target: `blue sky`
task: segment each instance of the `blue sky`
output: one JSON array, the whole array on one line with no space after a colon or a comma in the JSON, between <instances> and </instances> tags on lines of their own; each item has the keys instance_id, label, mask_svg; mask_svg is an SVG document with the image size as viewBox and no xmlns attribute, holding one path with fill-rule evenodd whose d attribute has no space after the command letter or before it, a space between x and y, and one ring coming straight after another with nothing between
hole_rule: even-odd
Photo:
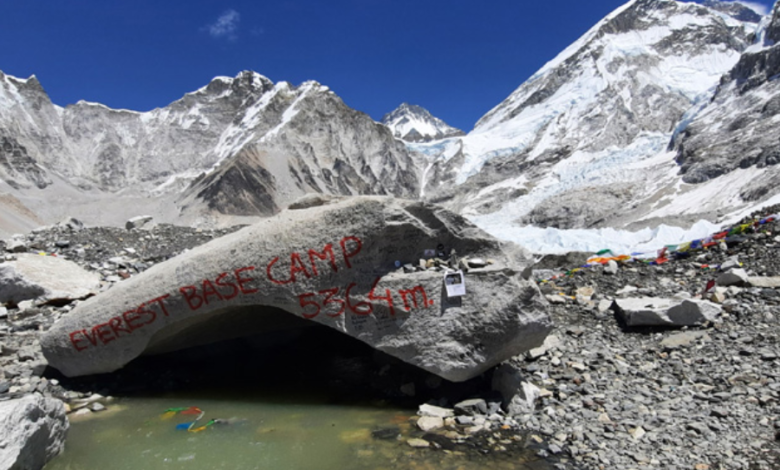
<instances>
[{"instance_id":1,"label":"blue sky","mask_svg":"<svg viewBox=\"0 0 780 470\"><path fill-rule=\"evenodd\" d=\"M254 70L275 81L288 81L296 85L311 78L331 87L348 105L378 119L404 101L423 106L452 125L468 131L480 117L505 98L526 79L608 13L623 4L624 0L503 0L481 1L441 0L316 0L237 1L193 0L181 3L162 0L28 0L22 1L0 0L0 71L23 78L35 73L55 103L63 106L84 99L113 107L144 111L163 106L200 87L217 75L233 76L242 70ZM753 1L768 8L771 0Z\"/></svg>"}]
</instances>

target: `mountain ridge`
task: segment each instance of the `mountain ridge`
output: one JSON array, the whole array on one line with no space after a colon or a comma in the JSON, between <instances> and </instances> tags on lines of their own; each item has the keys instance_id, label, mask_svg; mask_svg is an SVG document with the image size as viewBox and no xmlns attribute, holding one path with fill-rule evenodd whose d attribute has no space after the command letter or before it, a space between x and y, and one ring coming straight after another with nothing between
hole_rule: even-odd
<instances>
[{"instance_id":1,"label":"mountain ridge","mask_svg":"<svg viewBox=\"0 0 780 470\"><path fill-rule=\"evenodd\" d=\"M589 227L635 227L668 221L684 225L700 219L721 220L736 211L771 200L778 191L770 180L756 175L754 188L731 173L745 166L763 171L774 164L774 155L750 155L740 160L724 154L724 164L702 158L695 144L730 115L743 115L741 129L755 129L747 104L728 98L738 82L743 97L760 92L773 95L774 43L778 36L777 6L759 25L744 7L707 0L704 4L662 0L632 0L613 11L482 117L467 135L447 125L422 108L404 103L378 123L344 104L328 87L311 80L296 86L284 81L275 83L255 72L244 71L233 77L220 76L164 107L144 112L114 109L83 101L62 108L53 104L35 76L23 80L0 73L0 192L8 193L42 219L52 222L67 208L76 215L93 213L106 203L112 209L100 220L115 224L140 206L167 221L211 225L273 214L303 194L386 194L441 203L473 219L487 231L521 228L530 224L563 229ZM723 191L712 189L727 179L740 187ZM710 205L692 202L693 194L718 200ZM777 113L773 104L763 111L771 123ZM770 141L776 135L769 127L763 132ZM716 113L718 99L724 110Z\"/></svg>"},{"instance_id":2,"label":"mountain ridge","mask_svg":"<svg viewBox=\"0 0 780 470\"><path fill-rule=\"evenodd\" d=\"M442 120L434 116L427 110L420 106L403 103L393 111L384 115L381 121L381 123L390 129L394 136L408 142L428 142L456 136L465 135L463 131L448 125Z\"/></svg>"}]
</instances>

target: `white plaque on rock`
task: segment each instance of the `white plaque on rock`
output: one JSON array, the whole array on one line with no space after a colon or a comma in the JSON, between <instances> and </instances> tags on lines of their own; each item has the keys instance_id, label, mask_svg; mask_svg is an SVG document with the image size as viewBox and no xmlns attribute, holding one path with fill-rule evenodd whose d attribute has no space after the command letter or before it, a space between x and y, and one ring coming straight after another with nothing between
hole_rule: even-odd
<instances>
[{"instance_id":1,"label":"white plaque on rock","mask_svg":"<svg viewBox=\"0 0 780 470\"><path fill-rule=\"evenodd\" d=\"M447 297L457 297L466 295L465 283L465 279L463 275L463 272L459 270L459 271L445 273L444 280L447 292Z\"/></svg>"}]
</instances>

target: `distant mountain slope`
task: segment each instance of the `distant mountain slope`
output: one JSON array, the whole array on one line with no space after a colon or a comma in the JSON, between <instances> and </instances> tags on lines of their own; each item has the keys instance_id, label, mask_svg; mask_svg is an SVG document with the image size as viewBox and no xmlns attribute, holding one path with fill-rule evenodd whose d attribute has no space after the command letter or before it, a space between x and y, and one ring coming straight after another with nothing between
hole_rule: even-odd
<instances>
[{"instance_id":1,"label":"distant mountain slope","mask_svg":"<svg viewBox=\"0 0 780 470\"><path fill-rule=\"evenodd\" d=\"M381 122L391 130L394 136L403 140L410 142L427 142L455 136L465 135L465 133L459 129L450 126L440 119L433 116L425 109L419 106L406 103L402 103L398 108L384 116Z\"/></svg>"},{"instance_id":2,"label":"distant mountain slope","mask_svg":"<svg viewBox=\"0 0 780 470\"><path fill-rule=\"evenodd\" d=\"M682 165L683 179L687 182L703 182L738 168L748 168L755 165L762 167L780 164L780 151L777 128L780 117L780 75L780 5L776 5L771 16L758 32L755 44L745 51L737 64L723 78L713 99L695 116L676 141L678 160Z\"/></svg>"},{"instance_id":3,"label":"distant mountain slope","mask_svg":"<svg viewBox=\"0 0 780 470\"><path fill-rule=\"evenodd\" d=\"M419 191L418 169L405 146L393 138L389 131L366 115L350 109L328 88L312 81L295 88L287 82L274 83L255 72L242 72L234 78L218 76L207 85L162 108L143 113L112 109L96 103L81 102L63 108L53 105L35 77L24 80L0 74L0 192L11 192L48 220L63 211L86 211L85 219L122 218L143 210L190 220L218 219L223 215L270 215L308 191L341 194L392 194L402 197L416 197ZM100 206L106 199L127 198L150 199L146 208L133 204L119 209L123 214L101 214ZM161 206L177 204L175 209Z\"/></svg>"},{"instance_id":4,"label":"distant mountain slope","mask_svg":"<svg viewBox=\"0 0 780 470\"><path fill-rule=\"evenodd\" d=\"M672 136L692 109L710 100L722 76L738 62L757 25L703 5L667 0L634 0L614 11L525 82L503 102L487 113L467 136L416 149L429 155L434 162L425 179L425 196L431 200L443 202L473 218L485 228L510 223L569 228L627 224L645 216L679 181L673 153L666 152Z\"/></svg>"},{"instance_id":5,"label":"distant mountain slope","mask_svg":"<svg viewBox=\"0 0 780 470\"><path fill-rule=\"evenodd\" d=\"M771 14L763 22L755 36L755 43L746 50L736 65L724 75L713 98L697 111L675 137L674 146L683 181L691 184L685 198L678 198L651 215L662 216L672 213L692 213L685 201L697 200L698 210L727 212L743 206L780 202L780 105L780 42L780 4L776 4Z\"/></svg>"},{"instance_id":6,"label":"distant mountain slope","mask_svg":"<svg viewBox=\"0 0 780 470\"><path fill-rule=\"evenodd\" d=\"M403 104L379 123L347 106L328 88L312 80L296 87L286 82L274 83L253 71L217 79L165 107L142 113L82 102L63 108L52 104L36 77L20 79L0 74L0 198L0 210L13 215L17 227L27 227L39 220L50 223L70 214L90 224L121 223L130 216L149 212L160 220L197 224L225 223L274 213L305 193L387 194L442 203L472 219L484 229L523 243L518 231L529 225L558 228L654 226L662 222L688 225L702 218L715 221L759 205L780 201L778 178L780 103L780 21L777 7L764 19L742 4L709 0L699 3L670 0L632 0L608 15L479 120L466 136L419 107Z\"/></svg>"}]
</instances>

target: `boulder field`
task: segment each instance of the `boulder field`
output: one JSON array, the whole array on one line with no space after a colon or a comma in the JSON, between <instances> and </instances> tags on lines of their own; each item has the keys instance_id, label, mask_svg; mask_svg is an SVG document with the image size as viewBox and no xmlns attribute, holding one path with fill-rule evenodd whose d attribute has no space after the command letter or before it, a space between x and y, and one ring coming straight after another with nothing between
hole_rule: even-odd
<instances>
[{"instance_id":1,"label":"boulder field","mask_svg":"<svg viewBox=\"0 0 780 470\"><path fill-rule=\"evenodd\" d=\"M142 354L169 351L249 334L308 325L307 321L324 324L398 358L451 381L462 381L476 376L503 361L542 344L552 326L547 313L547 303L534 283L521 275L533 263L529 254L519 246L496 240L457 215L431 204L382 197L328 198L312 195L276 216L193 249L113 286L110 290L83 302L59 321L42 338L41 347L48 363L69 377L115 371Z\"/></svg>"}]
</instances>

